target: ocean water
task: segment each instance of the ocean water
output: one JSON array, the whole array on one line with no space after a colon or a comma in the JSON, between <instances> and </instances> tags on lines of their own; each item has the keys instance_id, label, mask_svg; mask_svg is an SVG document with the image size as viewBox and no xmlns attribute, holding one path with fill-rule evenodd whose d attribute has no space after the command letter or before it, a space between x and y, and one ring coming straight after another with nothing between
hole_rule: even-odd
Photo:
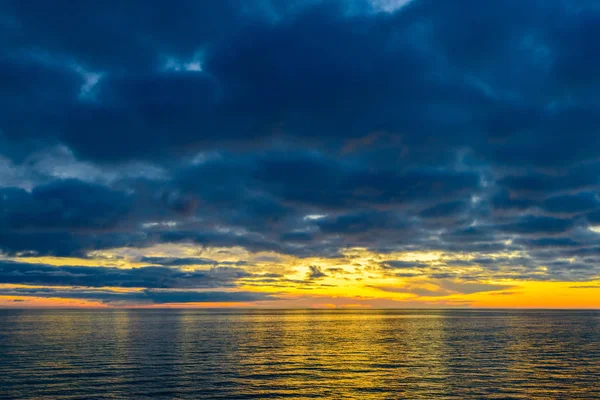
<instances>
[{"instance_id":1,"label":"ocean water","mask_svg":"<svg viewBox=\"0 0 600 400\"><path fill-rule=\"evenodd\" d=\"M16 399L139 398L260 399L264 398L403 399L600 399L600 311L485 311L401 310L385 311L217 310L0 310L0 398Z\"/></svg>"}]
</instances>

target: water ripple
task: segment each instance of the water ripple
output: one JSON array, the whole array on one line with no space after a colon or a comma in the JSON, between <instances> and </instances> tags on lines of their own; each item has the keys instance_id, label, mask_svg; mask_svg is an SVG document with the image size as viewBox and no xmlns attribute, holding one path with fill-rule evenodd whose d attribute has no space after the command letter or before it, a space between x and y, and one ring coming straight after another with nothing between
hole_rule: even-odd
<instances>
[{"instance_id":1,"label":"water ripple","mask_svg":"<svg viewBox=\"0 0 600 400\"><path fill-rule=\"evenodd\" d=\"M261 399L265 398L408 399L600 399L600 311L431 311L427 310L355 311L230 310L225 311L165 310L1 310L0 315L0 398L15 399L51 398L56 399L93 398L105 399L154 398Z\"/></svg>"}]
</instances>

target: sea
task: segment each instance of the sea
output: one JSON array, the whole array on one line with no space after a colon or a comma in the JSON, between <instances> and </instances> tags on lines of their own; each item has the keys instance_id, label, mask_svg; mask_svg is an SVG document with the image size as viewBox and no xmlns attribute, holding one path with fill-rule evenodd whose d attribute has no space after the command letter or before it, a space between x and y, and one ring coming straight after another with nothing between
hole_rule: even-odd
<instances>
[{"instance_id":1,"label":"sea","mask_svg":"<svg viewBox=\"0 0 600 400\"><path fill-rule=\"evenodd\" d=\"M0 399L386 399L600 399L600 311L492 310L248 310L146 309L24 310L0 309Z\"/></svg>"}]
</instances>

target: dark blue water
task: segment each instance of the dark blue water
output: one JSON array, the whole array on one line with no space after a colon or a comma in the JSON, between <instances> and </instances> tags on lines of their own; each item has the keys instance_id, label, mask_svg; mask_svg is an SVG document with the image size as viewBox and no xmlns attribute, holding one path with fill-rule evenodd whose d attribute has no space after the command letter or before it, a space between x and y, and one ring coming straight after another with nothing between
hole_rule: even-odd
<instances>
[{"instance_id":1,"label":"dark blue water","mask_svg":"<svg viewBox=\"0 0 600 400\"><path fill-rule=\"evenodd\" d=\"M69 399L74 398L244 398L453 399L600 399L600 311L294 311L84 310L0 310L0 398L35 398Z\"/></svg>"}]
</instances>

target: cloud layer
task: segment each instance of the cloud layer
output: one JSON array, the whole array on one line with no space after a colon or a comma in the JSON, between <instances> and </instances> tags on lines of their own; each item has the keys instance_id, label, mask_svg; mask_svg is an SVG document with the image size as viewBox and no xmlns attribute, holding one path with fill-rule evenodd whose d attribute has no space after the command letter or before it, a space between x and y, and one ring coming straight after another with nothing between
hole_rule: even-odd
<instances>
[{"instance_id":1,"label":"cloud layer","mask_svg":"<svg viewBox=\"0 0 600 400\"><path fill-rule=\"evenodd\" d=\"M446 270L429 269L431 279L503 279L588 281L600 278L600 200L598 196L600 169L600 81L597 75L600 64L600 9L595 2L562 0L453 1L415 0L384 8L380 1L288 1L264 0L172 3L160 0L149 4L139 1L117 2L59 1L26 5L18 0L0 4L0 252L7 259L1 263L0 283L98 287L180 288L235 287L239 279L255 274L251 263L223 265L195 256L144 255L145 267L123 271L109 265L96 268L21 264L18 258L35 256L91 258L90 253L120 248L147 249L163 244L194 245L200 248L242 248L251 253L266 252L298 258L343 258L347 249L359 248L379 254L403 252L446 252L460 261L444 260ZM407 277L432 266L426 263L387 259L378 272ZM301 275L314 282L332 274L320 266L312 266ZM465 264L465 253L478 272L450 268L452 262ZM143 292L153 302L163 302L155 292ZM185 271L191 265L205 272Z\"/></svg>"}]
</instances>

